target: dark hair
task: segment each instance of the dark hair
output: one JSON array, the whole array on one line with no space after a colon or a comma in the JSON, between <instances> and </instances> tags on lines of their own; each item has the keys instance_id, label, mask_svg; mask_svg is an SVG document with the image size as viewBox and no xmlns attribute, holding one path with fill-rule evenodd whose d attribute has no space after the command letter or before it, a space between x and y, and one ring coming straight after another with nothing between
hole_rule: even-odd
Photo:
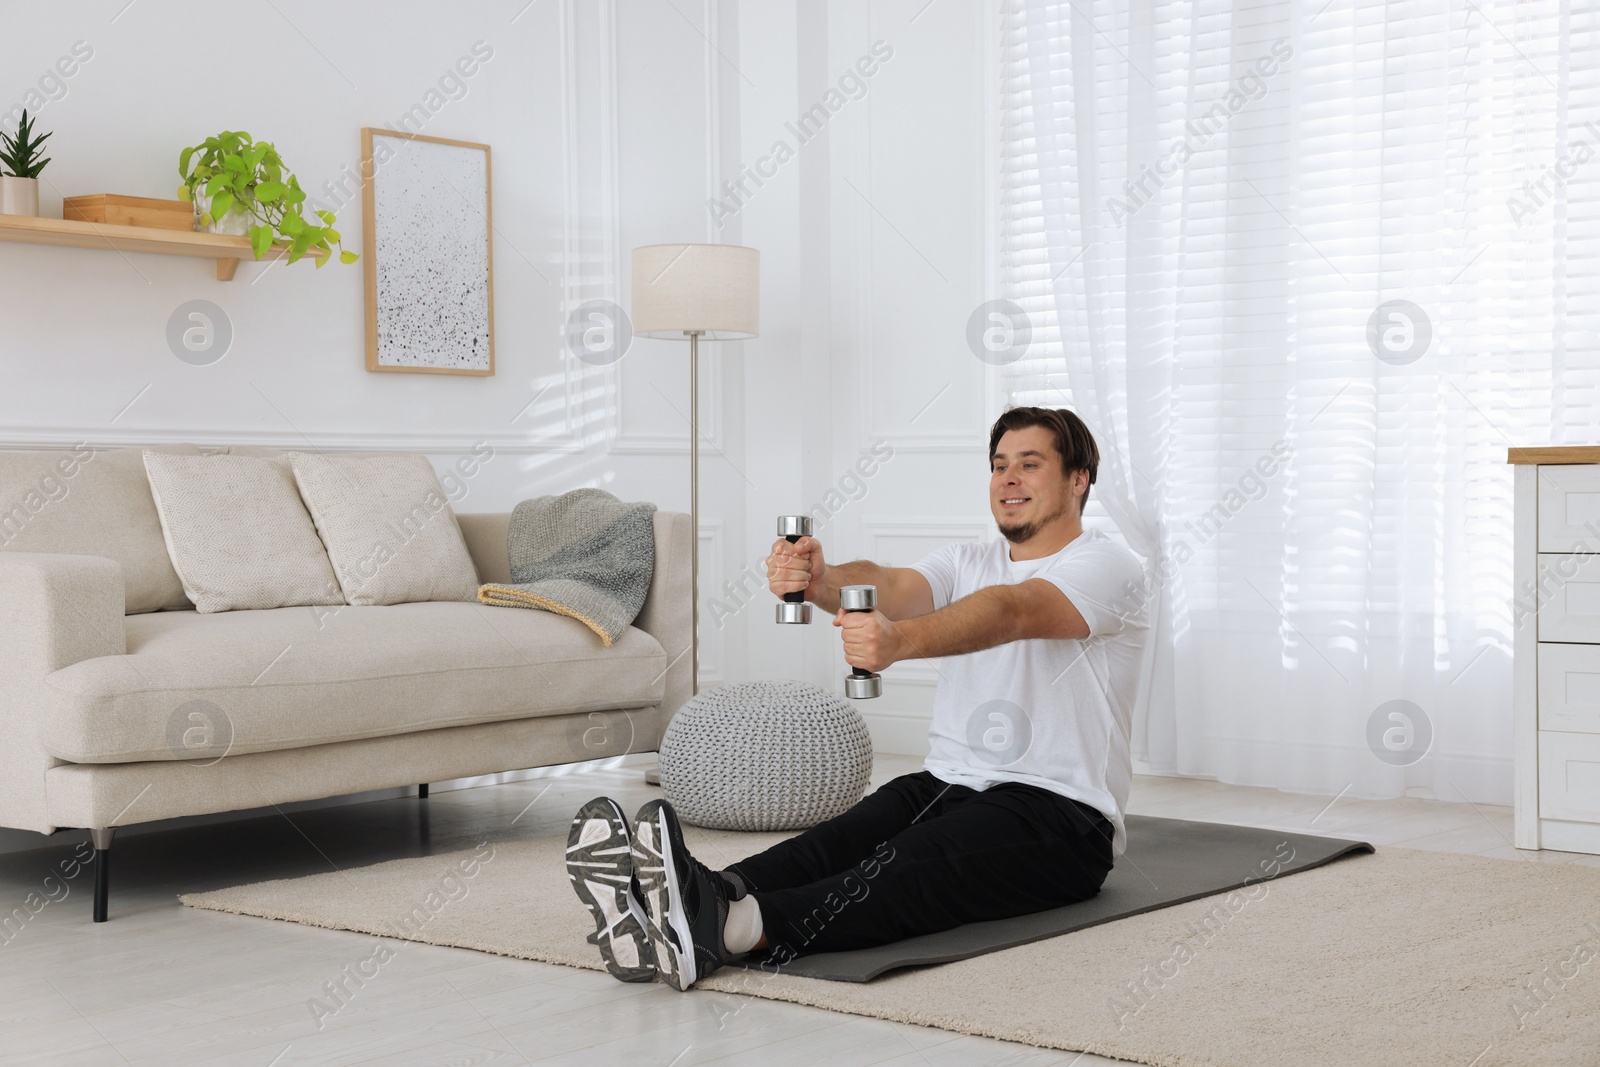
<instances>
[{"instance_id":1,"label":"dark hair","mask_svg":"<svg viewBox=\"0 0 1600 1067\"><path fill-rule=\"evenodd\" d=\"M1080 503L1080 517L1088 501L1090 488L1096 480L1099 454L1093 435L1083 421L1070 410L1027 406L1008 408L994 423L990 432L989 457L991 469L1000 438L1008 431L1037 426L1051 431L1058 454L1062 459L1064 478L1078 470L1086 470L1089 478Z\"/></svg>"}]
</instances>

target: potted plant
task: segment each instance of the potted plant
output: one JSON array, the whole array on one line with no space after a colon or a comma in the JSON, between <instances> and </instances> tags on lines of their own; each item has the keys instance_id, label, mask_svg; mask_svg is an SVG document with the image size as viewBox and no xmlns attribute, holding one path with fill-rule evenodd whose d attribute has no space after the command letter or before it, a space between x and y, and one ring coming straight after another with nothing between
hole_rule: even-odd
<instances>
[{"instance_id":1,"label":"potted plant","mask_svg":"<svg viewBox=\"0 0 1600 1067\"><path fill-rule=\"evenodd\" d=\"M277 239L289 244L288 261L292 263L310 253L318 253L317 267L330 260L333 246L338 246L341 263L354 263L359 255L343 249L333 211L315 210L316 222L301 213L306 196L293 173L288 173L273 144L253 141L248 132L224 131L180 152L179 171L184 184L178 190L179 199L194 203L197 229L249 236L257 260L263 257Z\"/></svg>"},{"instance_id":2,"label":"potted plant","mask_svg":"<svg viewBox=\"0 0 1600 1067\"><path fill-rule=\"evenodd\" d=\"M39 159L43 144L52 134L34 135L32 118L23 110L15 135L0 133L0 200L0 213L38 217L38 176L50 158Z\"/></svg>"}]
</instances>

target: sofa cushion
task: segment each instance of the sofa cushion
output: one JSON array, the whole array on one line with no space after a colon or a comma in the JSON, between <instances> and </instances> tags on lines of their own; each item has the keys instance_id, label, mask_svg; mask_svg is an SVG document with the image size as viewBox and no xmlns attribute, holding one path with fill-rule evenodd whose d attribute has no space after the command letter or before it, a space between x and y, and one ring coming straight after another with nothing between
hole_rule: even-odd
<instances>
[{"instance_id":1,"label":"sofa cushion","mask_svg":"<svg viewBox=\"0 0 1600 1067\"><path fill-rule=\"evenodd\" d=\"M609 650L582 623L549 613L507 609L466 602L435 602L373 607L294 607L212 614L173 611L127 619L126 654L82 661L47 675L42 744L56 758L79 763L114 763L281 750L467 724L568 713L651 706L662 702L669 658L653 636L632 627Z\"/></svg>"},{"instance_id":2,"label":"sofa cushion","mask_svg":"<svg viewBox=\"0 0 1600 1067\"><path fill-rule=\"evenodd\" d=\"M295 606L344 604L344 598L325 551L303 503L287 458L227 455L171 456L147 449L144 459L169 555L190 600L200 613Z\"/></svg>"},{"instance_id":3,"label":"sofa cushion","mask_svg":"<svg viewBox=\"0 0 1600 1067\"><path fill-rule=\"evenodd\" d=\"M192 606L170 562L143 463L142 448L97 450L81 447L67 450L0 452L0 550L90 555L112 558L122 566L126 613L137 614ZM158 448L164 454L199 456L201 450L189 444Z\"/></svg>"},{"instance_id":4,"label":"sofa cushion","mask_svg":"<svg viewBox=\"0 0 1600 1067\"><path fill-rule=\"evenodd\" d=\"M410 602L476 600L478 576L446 496L429 461L421 455L352 456L289 452L294 475L342 587L345 601L352 605L393 605Z\"/></svg>"}]
</instances>

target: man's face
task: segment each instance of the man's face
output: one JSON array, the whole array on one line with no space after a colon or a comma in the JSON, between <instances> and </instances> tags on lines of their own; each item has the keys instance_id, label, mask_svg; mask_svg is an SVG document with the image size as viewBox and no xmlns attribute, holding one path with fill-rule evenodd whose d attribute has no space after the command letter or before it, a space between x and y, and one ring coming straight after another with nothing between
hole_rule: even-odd
<instances>
[{"instance_id":1,"label":"man's face","mask_svg":"<svg viewBox=\"0 0 1600 1067\"><path fill-rule=\"evenodd\" d=\"M1046 526L1077 511L1073 490L1077 481L1087 481L1087 472L1075 472L1072 479L1067 478L1052 434L1045 427L1031 426L1006 432L998 442L991 466L991 509L1001 534L1013 543L1027 542Z\"/></svg>"}]
</instances>

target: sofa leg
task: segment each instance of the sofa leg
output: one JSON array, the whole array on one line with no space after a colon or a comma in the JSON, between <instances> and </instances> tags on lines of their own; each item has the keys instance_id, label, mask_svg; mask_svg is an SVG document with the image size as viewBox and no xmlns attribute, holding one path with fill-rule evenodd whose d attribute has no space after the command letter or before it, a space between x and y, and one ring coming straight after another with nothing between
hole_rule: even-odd
<instances>
[{"instance_id":1,"label":"sofa leg","mask_svg":"<svg viewBox=\"0 0 1600 1067\"><path fill-rule=\"evenodd\" d=\"M93 922L98 923L106 922L108 918L109 878L109 855L115 828L95 828L90 831L95 854L95 875L93 905Z\"/></svg>"},{"instance_id":2,"label":"sofa leg","mask_svg":"<svg viewBox=\"0 0 1600 1067\"><path fill-rule=\"evenodd\" d=\"M418 785L418 795L419 799L428 799L429 795L429 783L423 783Z\"/></svg>"}]
</instances>

